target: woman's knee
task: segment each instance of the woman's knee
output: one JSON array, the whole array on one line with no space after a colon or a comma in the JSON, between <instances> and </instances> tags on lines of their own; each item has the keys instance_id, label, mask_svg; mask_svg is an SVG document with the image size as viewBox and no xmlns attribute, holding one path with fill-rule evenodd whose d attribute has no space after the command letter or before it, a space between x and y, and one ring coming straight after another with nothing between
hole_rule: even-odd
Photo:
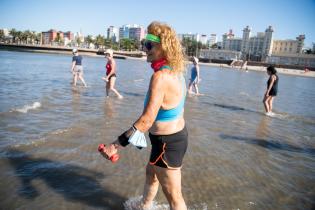
<instances>
[{"instance_id":1,"label":"woman's knee","mask_svg":"<svg viewBox=\"0 0 315 210\"><path fill-rule=\"evenodd\" d=\"M169 201L178 202L176 201L181 201L183 198L182 194L181 189L173 187L162 186L163 191L166 196L167 197Z\"/></svg>"}]
</instances>

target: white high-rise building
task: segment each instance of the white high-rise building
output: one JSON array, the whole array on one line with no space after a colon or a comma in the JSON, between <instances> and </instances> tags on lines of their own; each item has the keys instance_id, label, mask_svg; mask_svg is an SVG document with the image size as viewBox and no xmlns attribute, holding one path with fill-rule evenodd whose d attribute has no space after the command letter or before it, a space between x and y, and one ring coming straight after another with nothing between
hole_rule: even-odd
<instances>
[{"instance_id":1,"label":"white high-rise building","mask_svg":"<svg viewBox=\"0 0 315 210\"><path fill-rule=\"evenodd\" d=\"M249 27L250 26L245 26L247 27L243 29L243 33L242 42L241 51L244 55L245 54L249 51L249 45L251 30Z\"/></svg>"},{"instance_id":2,"label":"white high-rise building","mask_svg":"<svg viewBox=\"0 0 315 210\"><path fill-rule=\"evenodd\" d=\"M209 43L209 47L210 47L216 43L217 43L217 35L215 34L210 34Z\"/></svg>"},{"instance_id":3,"label":"white high-rise building","mask_svg":"<svg viewBox=\"0 0 315 210\"><path fill-rule=\"evenodd\" d=\"M272 51L273 38L273 34L274 30L273 30L272 26L270 26L265 30L265 34L263 47L263 51L262 56L264 61L268 55L269 56L270 56Z\"/></svg>"},{"instance_id":4,"label":"white high-rise building","mask_svg":"<svg viewBox=\"0 0 315 210\"><path fill-rule=\"evenodd\" d=\"M140 41L144 38L144 28L136 24L130 24L126 25L123 25L123 26L119 28L119 38L121 39L125 38L134 39Z\"/></svg>"},{"instance_id":5,"label":"white high-rise building","mask_svg":"<svg viewBox=\"0 0 315 210\"><path fill-rule=\"evenodd\" d=\"M109 26L109 28L107 30L107 39L110 39L114 42L118 42L119 40L119 29L113 26Z\"/></svg>"},{"instance_id":6,"label":"white high-rise building","mask_svg":"<svg viewBox=\"0 0 315 210\"><path fill-rule=\"evenodd\" d=\"M272 50L273 36L273 32L274 32L271 26L268 27L265 31L266 32L258 32L256 36L250 37L250 34L251 30L248 25L243 31L242 43L241 48L242 53L242 57L244 60L248 60L248 59L257 61L261 61L266 59L266 57L271 55Z\"/></svg>"},{"instance_id":7,"label":"white high-rise building","mask_svg":"<svg viewBox=\"0 0 315 210\"><path fill-rule=\"evenodd\" d=\"M208 44L207 43L207 39L208 41L207 35L201 34L200 37L199 41L204 45Z\"/></svg>"}]
</instances>

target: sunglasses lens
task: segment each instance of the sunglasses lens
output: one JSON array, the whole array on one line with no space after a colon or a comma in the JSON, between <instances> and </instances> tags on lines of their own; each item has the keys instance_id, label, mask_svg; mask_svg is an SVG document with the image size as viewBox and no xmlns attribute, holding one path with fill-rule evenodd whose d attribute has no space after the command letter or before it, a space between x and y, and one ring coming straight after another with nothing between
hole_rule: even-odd
<instances>
[{"instance_id":1,"label":"sunglasses lens","mask_svg":"<svg viewBox=\"0 0 315 210\"><path fill-rule=\"evenodd\" d=\"M148 41L144 42L144 45L149 52L153 47L152 43Z\"/></svg>"}]
</instances>

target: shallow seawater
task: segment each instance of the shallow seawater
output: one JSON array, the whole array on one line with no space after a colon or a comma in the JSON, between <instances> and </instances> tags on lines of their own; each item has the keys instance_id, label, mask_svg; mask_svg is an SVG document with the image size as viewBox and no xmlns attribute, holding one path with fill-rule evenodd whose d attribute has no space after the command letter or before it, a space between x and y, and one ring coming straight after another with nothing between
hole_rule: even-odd
<instances>
[{"instance_id":1,"label":"shallow seawater","mask_svg":"<svg viewBox=\"0 0 315 210\"><path fill-rule=\"evenodd\" d=\"M63 55L0 51L0 209L131 209L141 198L144 181L145 167L149 157L150 147L143 150L128 147L121 152L121 159L114 165L100 157L97 151L98 144L111 142L134 122L141 113L144 99L152 71L146 62L139 60L116 60L118 68L116 87L124 97L122 101L113 96L106 98L104 83L101 78L105 72L105 58L84 56L83 60L85 79L89 87L72 87L70 70L71 56ZM266 87L267 75L261 72L247 72L236 70L201 66L201 76L200 91L206 95L187 97L185 108L185 117L189 134L189 145L182 170L183 194L189 210L220 209L310 209L315 207L315 80L311 78L280 75L279 93L274 102L275 117L264 116L262 97ZM160 188L152 209L170 209ZM186 75L188 80L189 70Z\"/></svg>"}]
</instances>

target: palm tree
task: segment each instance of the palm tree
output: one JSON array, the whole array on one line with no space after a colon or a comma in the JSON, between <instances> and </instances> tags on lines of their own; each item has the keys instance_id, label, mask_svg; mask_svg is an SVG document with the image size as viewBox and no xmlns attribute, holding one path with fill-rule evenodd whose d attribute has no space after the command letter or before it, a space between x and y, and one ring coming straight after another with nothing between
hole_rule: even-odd
<instances>
[{"instance_id":1,"label":"palm tree","mask_svg":"<svg viewBox=\"0 0 315 210\"><path fill-rule=\"evenodd\" d=\"M112 44L112 39L104 39L104 44L106 48L112 48L113 42Z\"/></svg>"},{"instance_id":2,"label":"palm tree","mask_svg":"<svg viewBox=\"0 0 315 210\"><path fill-rule=\"evenodd\" d=\"M4 37L4 32L1 28L0 31L0 41L3 41L5 36Z\"/></svg>"},{"instance_id":3,"label":"palm tree","mask_svg":"<svg viewBox=\"0 0 315 210\"><path fill-rule=\"evenodd\" d=\"M105 44L105 40L104 36L101 36L100 34L96 37L95 44L97 47L98 48L102 48Z\"/></svg>"},{"instance_id":4,"label":"palm tree","mask_svg":"<svg viewBox=\"0 0 315 210\"><path fill-rule=\"evenodd\" d=\"M12 37L13 41L14 44L16 42L17 32L15 28L12 28L9 33Z\"/></svg>"},{"instance_id":5,"label":"palm tree","mask_svg":"<svg viewBox=\"0 0 315 210\"><path fill-rule=\"evenodd\" d=\"M62 36L61 38L60 33L57 33L57 35L54 41L58 43L58 45L62 45L61 44L63 41Z\"/></svg>"},{"instance_id":6,"label":"palm tree","mask_svg":"<svg viewBox=\"0 0 315 210\"><path fill-rule=\"evenodd\" d=\"M23 32L21 31L16 31L16 36L17 42L19 45L22 39ZM15 41L16 43L16 40Z\"/></svg>"},{"instance_id":7,"label":"palm tree","mask_svg":"<svg viewBox=\"0 0 315 210\"><path fill-rule=\"evenodd\" d=\"M37 44L41 44L41 35L43 34L39 33L35 33L35 43Z\"/></svg>"},{"instance_id":8,"label":"palm tree","mask_svg":"<svg viewBox=\"0 0 315 210\"><path fill-rule=\"evenodd\" d=\"M25 31L21 33L21 40L24 44L28 44L28 41L31 37L31 31L29 30L25 30Z\"/></svg>"},{"instance_id":9,"label":"palm tree","mask_svg":"<svg viewBox=\"0 0 315 210\"><path fill-rule=\"evenodd\" d=\"M122 49L127 51L128 50L130 51L135 49L135 41L131 39L125 38L126 39L121 39L120 42L120 48L122 48Z\"/></svg>"},{"instance_id":10,"label":"palm tree","mask_svg":"<svg viewBox=\"0 0 315 210\"><path fill-rule=\"evenodd\" d=\"M85 37L85 41L88 45L89 48L90 46L90 44L95 42L94 41L94 40L92 36L91 35L87 35L89 36Z\"/></svg>"}]
</instances>

